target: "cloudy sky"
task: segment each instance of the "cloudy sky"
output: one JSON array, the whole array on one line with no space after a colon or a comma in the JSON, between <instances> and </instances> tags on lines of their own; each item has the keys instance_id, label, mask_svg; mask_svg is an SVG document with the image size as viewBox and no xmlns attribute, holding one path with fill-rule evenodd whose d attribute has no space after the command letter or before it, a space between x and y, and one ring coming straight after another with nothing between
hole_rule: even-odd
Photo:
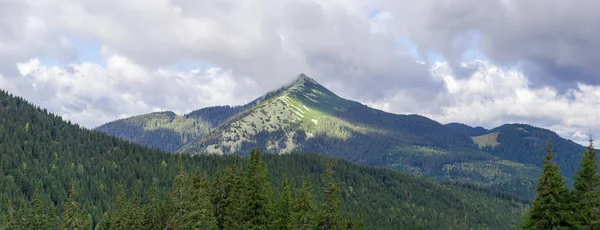
<instances>
[{"instance_id":1,"label":"cloudy sky","mask_svg":"<svg viewBox=\"0 0 600 230\"><path fill-rule=\"evenodd\" d=\"M519 122L552 129L564 137L580 142L585 140L589 132L600 136L600 30L600 0L555 0L533 1L507 0L264 0L87 0L0 0L0 87L90 129L110 120L160 110L170 110L181 114L207 106L242 104L291 81L300 73L305 73L340 95L389 112L422 114L443 123L455 121L490 128L504 123Z\"/></svg>"}]
</instances>

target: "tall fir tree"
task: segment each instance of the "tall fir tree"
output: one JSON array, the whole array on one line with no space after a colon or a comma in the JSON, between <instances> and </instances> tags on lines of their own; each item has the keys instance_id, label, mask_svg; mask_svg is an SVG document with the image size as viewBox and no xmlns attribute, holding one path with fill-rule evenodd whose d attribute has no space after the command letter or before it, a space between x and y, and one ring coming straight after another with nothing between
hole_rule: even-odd
<instances>
[{"instance_id":1,"label":"tall fir tree","mask_svg":"<svg viewBox=\"0 0 600 230\"><path fill-rule=\"evenodd\" d=\"M144 207L144 222L143 220L144 229L149 230L160 230L164 228L164 223L163 218L162 209L158 195L157 186L156 188L156 183L152 183L149 189L148 194L146 201L146 205Z\"/></svg>"},{"instance_id":2,"label":"tall fir tree","mask_svg":"<svg viewBox=\"0 0 600 230\"><path fill-rule=\"evenodd\" d=\"M110 215L108 212L104 212L100 221L97 225L96 224L95 230L110 230L111 228L110 222L111 220Z\"/></svg>"},{"instance_id":3,"label":"tall fir tree","mask_svg":"<svg viewBox=\"0 0 600 230\"><path fill-rule=\"evenodd\" d=\"M214 215L212 204L210 200L210 192L208 187L208 181L206 177L200 174L199 174L194 177L194 186L192 191L192 195L190 203L192 205L189 211L184 215L184 219L190 220L192 229L196 229L217 230L217 223L216 219Z\"/></svg>"},{"instance_id":4,"label":"tall fir tree","mask_svg":"<svg viewBox=\"0 0 600 230\"><path fill-rule=\"evenodd\" d=\"M575 207L577 220L580 225L585 228L600 229L600 190L598 190L600 185L600 177L598 174L598 164L597 154L594 148L592 139L590 137L589 145L580 162L581 169L576 172L574 185L575 189Z\"/></svg>"},{"instance_id":5,"label":"tall fir tree","mask_svg":"<svg viewBox=\"0 0 600 230\"><path fill-rule=\"evenodd\" d=\"M345 229L344 225L345 225L343 217L340 209L341 203L341 199L340 190L338 186L335 182L333 167L332 161L329 161L326 168L323 183L324 181L324 200L319 217L319 221L317 225L318 229L336 230L341 229Z\"/></svg>"},{"instance_id":6,"label":"tall fir tree","mask_svg":"<svg viewBox=\"0 0 600 230\"><path fill-rule=\"evenodd\" d=\"M49 224L47 225L54 227L60 227L61 221L59 213L57 210L57 207L52 203L54 202L50 202L48 206L49 212Z\"/></svg>"},{"instance_id":7,"label":"tall fir tree","mask_svg":"<svg viewBox=\"0 0 600 230\"><path fill-rule=\"evenodd\" d=\"M15 210L13 204L11 200L9 200L7 206L7 214L4 221L5 226L6 230L17 230L22 229L22 227L18 220L19 220L18 214Z\"/></svg>"},{"instance_id":8,"label":"tall fir tree","mask_svg":"<svg viewBox=\"0 0 600 230\"><path fill-rule=\"evenodd\" d=\"M283 189L278 201L276 211L275 229L283 230L287 230L292 229L292 219L293 215L294 195L293 187L292 183L288 180L286 176L284 176L283 183Z\"/></svg>"},{"instance_id":9,"label":"tall fir tree","mask_svg":"<svg viewBox=\"0 0 600 230\"><path fill-rule=\"evenodd\" d=\"M64 230L72 230L89 229L89 225L86 226L85 220L82 215L80 210L82 205L76 201L76 194L75 183L72 182L70 187L68 200L66 204L65 203L65 208L63 218L61 223L60 228Z\"/></svg>"},{"instance_id":10,"label":"tall fir tree","mask_svg":"<svg viewBox=\"0 0 600 230\"><path fill-rule=\"evenodd\" d=\"M217 172L213 181L211 195L211 200L213 207L213 211L217 222L217 226L220 230L224 228L223 226L224 220L224 211L228 204L226 201L229 196L230 196L233 185L232 175L227 175L227 171L229 170L229 166L227 168L221 171ZM228 180L227 176L231 177Z\"/></svg>"},{"instance_id":11,"label":"tall fir tree","mask_svg":"<svg viewBox=\"0 0 600 230\"><path fill-rule=\"evenodd\" d=\"M241 227L237 223L241 216L240 211L241 190L239 187L239 172L237 164L237 156L232 156L232 161L231 165L222 170L217 173L213 182L211 193L211 200L214 210L215 217L217 221L218 229L226 229L226 224L228 229L237 229Z\"/></svg>"},{"instance_id":12,"label":"tall fir tree","mask_svg":"<svg viewBox=\"0 0 600 230\"><path fill-rule=\"evenodd\" d=\"M51 229L56 228L53 216L56 214L50 214L46 206L42 200L41 195L39 189L35 189L32 200L31 200L26 212L24 226L27 229Z\"/></svg>"},{"instance_id":13,"label":"tall fir tree","mask_svg":"<svg viewBox=\"0 0 600 230\"><path fill-rule=\"evenodd\" d=\"M292 218L292 229L297 230L308 230L316 228L316 213L317 209L313 199L312 186L307 176L302 182L302 186L300 190L294 206L294 210Z\"/></svg>"},{"instance_id":14,"label":"tall fir tree","mask_svg":"<svg viewBox=\"0 0 600 230\"><path fill-rule=\"evenodd\" d=\"M552 146L549 141L546 150L546 155L543 162L542 169L542 174L539 179L536 189L536 197L532 203L532 207L528 210L526 221L523 226L523 229L543 230L550 229L560 229L574 227L576 224L572 212L571 196L565 184L565 181L560 172L559 165L552 161L556 155L552 150Z\"/></svg>"},{"instance_id":15,"label":"tall fir tree","mask_svg":"<svg viewBox=\"0 0 600 230\"><path fill-rule=\"evenodd\" d=\"M245 175L241 165L237 165L234 157L234 161L229 169L225 169L225 174L224 179L226 184L225 188L229 187L229 194L223 201L225 205L223 209L222 224L222 229L241 229L244 224L245 217L243 212L246 206L246 186Z\"/></svg>"},{"instance_id":16,"label":"tall fir tree","mask_svg":"<svg viewBox=\"0 0 600 230\"><path fill-rule=\"evenodd\" d=\"M263 163L261 152L257 149L252 149L250 159L248 165L248 171L246 175L246 183L245 208L244 213L246 221L245 229L256 229L260 230L265 229L270 229L273 221L273 201L274 197L271 179L268 171L264 162Z\"/></svg>"},{"instance_id":17,"label":"tall fir tree","mask_svg":"<svg viewBox=\"0 0 600 230\"><path fill-rule=\"evenodd\" d=\"M128 227L130 229L142 229L143 227L144 215L144 211L141 202L141 195L142 183L139 179L134 187L133 194L129 207L127 211Z\"/></svg>"},{"instance_id":18,"label":"tall fir tree","mask_svg":"<svg viewBox=\"0 0 600 230\"><path fill-rule=\"evenodd\" d=\"M88 213L85 217L84 226L86 226L82 229L87 229L89 230L94 229L94 224L93 219L91 215L91 214Z\"/></svg>"},{"instance_id":19,"label":"tall fir tree","mask_svg":"<svg viewBox=\"0 0 600 230\"><path fill-rule=\"evenodd\" d=\"M115 207L114 211L110 214L111 219L110 223L111 229L116 230L122 230L127 229L128 225L127 213L128 205L127 196L124 185L120 184L118 187L116 196L115 197Z\"/></svg>"},{"instance_id":20,"label":"tall fir tree","mask_svg":"<svg viewBox=\"0 0 600 230\"><path fill-rule=\"evenodd\" d=\"M187 214L195 207L192 200L193 185L191 179L185 172L181 154L179 155L178 162L178 173L173 182L172 188L169 194L168 201L168 208L167 213L168 217L165 229L190 229L194 224L192 219L188 218Z\"/></svg>"}]
</instances>

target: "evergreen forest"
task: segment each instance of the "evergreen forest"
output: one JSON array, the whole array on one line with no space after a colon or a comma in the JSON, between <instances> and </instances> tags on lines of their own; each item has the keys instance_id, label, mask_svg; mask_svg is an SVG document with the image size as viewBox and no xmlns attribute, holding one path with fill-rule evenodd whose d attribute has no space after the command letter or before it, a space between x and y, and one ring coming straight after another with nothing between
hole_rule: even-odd
<instances>
[{"instance_id":1,"label":"evergreen forest","mask_svg":"<svg viewBox=\"0 0 600 230\"><path fill-rule=\"evenodd\" d=\"M551 229L600 229L600 177L598 174L598 160L596 151L594 147L591 139L588 148L584 153L580 161L580 167L577 171L574 177L573 189L568 187L561 172L559 164L552 162L557 155L553 150L553 146L549 141L546 150L546 154L543 160L542 169L542 173L539 179L536 189L536 196L525 216L525 220L521 228L534 230Z\"/></svg>"},{"instance_id":2,"label":"evergreen forest","mask_svg":"<svg viewBox=\"0 0 600 230\"><path fill-rule=\"evenodd\" d=\"M352 164L348 161L315 154L298 153L278 155L256 153L248 157L237 157L230 155L176 155L145 147L97 132L84 129L3 91L0 94L0 229L74 229L109 228L130 229L134 226L150 226L154 229L184 226L200 226L216 224L217 228L230 229L225 223L241 226L255 225L271 229L283 225L294 228L294 218L302 218L311 228L332 229L336 226L373 229L423 228L430 229L513 229L518 227L527 205L522 201L508 195L470 186L438 183L423 177L414 176L390 170ZM244 191L240 200L228 200L228 192L238 192ZM226 209L228 202L238 203L233 210ZM228 221L226 217L234 215L237 221ZM156 225L143 222L147 220L158 221ZM251 204L253 212L247 211Z\"/></svg>"}]
</instances>

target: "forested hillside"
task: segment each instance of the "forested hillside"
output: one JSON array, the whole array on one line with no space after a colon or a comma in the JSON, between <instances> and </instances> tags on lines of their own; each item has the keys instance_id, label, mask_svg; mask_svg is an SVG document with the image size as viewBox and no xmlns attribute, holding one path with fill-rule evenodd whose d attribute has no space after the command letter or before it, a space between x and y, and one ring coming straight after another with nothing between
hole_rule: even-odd
<instances>
[{"instance_id":1,"label":"forested hillside","mask_svg":"<svg viewBox=\"0 0 600 230\"><path fill-rule=\"evenodd\" d=\"M89 214L92 224L99 224L105 212L118 209L114 201L121 184L127 189L127 201L135 200L135 188L141 189L140 200L147 200L150 194L149 189L153 183L161 200L168 199L169 188L174 185L173 179L178 175L176 156L127 142L100 132L85 130L5 92L0 92L0 202L0 216L6 216L10 202L13 210L31 210L42 205L47 212L56 213L62 220L71 184L75 185L76 196L72 198L81 204L81 212ZM354 218L363 212L364 222L369 229L384 229L413 228L420 225L428 229L511 229L517 226L525 206L506 197L459 186L441 185L424 178L412 176L389 170L355 165L343 160L329 158L314 154L266 155L264 158L276 196L281 193L284 175L299 188L303 178L308 177L313 184L316 204L324 204L323 190L326 162L333 160L334 177L340 188L343 214ZM207 176L207 183L216 183L214 174L231 164L231 156L192 156L184 155L182 159L188 175L203 174ZM239 165L247 167L248 158L239 158ZM4 225L7 218L0 218Z\"/></svg>"},{"instance_id":2,"label":"forested hillside","mask_svg":"<svg viewBox=\"0 0 600 230\"><path fill-rule=\"evenodd\" d=\"M557 134L549 130L536 127L524 124L508 124L490 130L487 135L496 135L495 141L499 144L485 148L494 155L512 161L535 165L542 166L543 161L541 160L546 153L545 148L547 141L552 142L554 151L558 153L555 159L557 163L561 165L561 170L567 178L573 178L575 172L579 167L578 162L586 148L572 141L562 138Z\"/></svg>"},{"instance_id":3,"label":"forested hillside","mask_svg":"<svg viewBox=\"0 0 600 230\"><path fill-rule=\"evenodd\" d=\"M232 106L218 106L200 109L180 117L174 113L169 111L163 112L157 112L114 121L103 125L97 128L97 130L131 141L147 146L170 152L174 152L187 143L198 139L213 130L230 117L243 109L243 106L230 107Z\"/></svg>"},{"instance_id":4,"label":"forested hillside","mask_svg":"<svg viewBox=\"0 0 600 230\"><path fill-rule=\"evenodd\" d=\"M6 230L29 229L95 229L99 230L118 229L130 229L134 230L147 229L318 229L366 229L362 213L358 216L347 216L341 209L341 192L334 177L333 164L329 162L323 178L322 199L318 206L315 202L314 190L309 179L305 178L300 189L286 178L283 179L282 192L276 196L272 186L271 178L260 152L253 151L247 167L242 167L234 163L217 174L213 182L205 175L199 173L193 176L186 173L181 155L177 164L178 172L174 179L173 184L166 199L160 198L155 183L146 191L142 191L142 182L138 181L131 192L132 196L128 198L125 186L120 185L111 210L104 213L99 223L94 224L91 215L85 213L77 199L76 181L72 182L62 218L56 213L54 204L42 201L38 189L28 205L16 208L9 200L5 222ZM142 199L142 193L147 194L146 199Z\"/></svg>"},{"instance_id":5,"label":"forested hillside","mask_svg":"<svg viewBox=\"0 0 600 230\"><path fill-rule=\"evenodd\" d=\"M201 135L185 139L185 135L176 135L170 136L163 133L178 129L178 122L174 114L170 114L164 123L153 121L149 117L159 117L155 114L134 117L110 123L97 129L107 133L153 147L171 150L176 146L165 146L163 139L170 143L181 143L170 139L185 140L186 144L180 146L178 152L200 154L208 152L221 154L232 153L247 155L250 150L257 147L270 153L309 152L342 158L358 164L392 169L417 175L422 175L442 181L450 180L462 183L472 183L482 187L507 192L532 199L535 179L539 174L539 166L509 160L481 149L471 136L487 131L482 128L472 128L465 125L455 124L444 125L425 117L417 115L398 115L371 108L360 103L342 98L302 73L293 83L265 95L243 106L222 110L222 123L214 122L208 132L200 130ZM167 123L165 131L152 131L148 128L144 129L133 129L128 125L137 122L145 125ZM180 120L195 117L218 117L202 115L193 117L191 113ZM192 133L195 126L187 125L186 132ZM241 109L236 114L232 115L234 109ZM139 137L144 140L138 140L130 135ZM214 111L209 108L201 111Z\"/></svg>"},{"instance_id":6,"label":"forested hillside","mask_svg":"<svg viewBox=\"0 0 600 230\"><path fill-rule=\"evenodd\" d=\"M452 129L456 132L469 136L477 136L482 135L489 131L489 130L486 129L482 127L473 127L460 123L447 123L449 124L445 124L445 126Z\"/></svg>"}]
</instances>

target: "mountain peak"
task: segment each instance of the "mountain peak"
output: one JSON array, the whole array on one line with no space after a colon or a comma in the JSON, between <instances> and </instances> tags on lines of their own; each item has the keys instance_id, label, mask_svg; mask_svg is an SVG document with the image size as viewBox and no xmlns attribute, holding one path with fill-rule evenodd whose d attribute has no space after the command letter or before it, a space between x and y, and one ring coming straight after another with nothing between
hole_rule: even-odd
<instances>
[{"instance_id":1,"label":"mountain peak","mask_svg":"<svg viewBox=\"0 0 600 230\"><path fill-rule=\"evenodd\" d=\"M318 83L315 80L309 77L303 73L302 73L298 75L295 81L296 82L307 82Z\"/></svg>"},{"instance_id":2,"label":"mountain peak","mask_svg":"<svg viewBox=\"0 0 600 230\"><path fill-rule=\"evenodd\" d=\"M290 86L290 87L297 86L307 85L307 83L310 84L320 85L315 80L309 77L303 73L302 73L298 75L296 79Z\"/></svg>"}]
</instances>

